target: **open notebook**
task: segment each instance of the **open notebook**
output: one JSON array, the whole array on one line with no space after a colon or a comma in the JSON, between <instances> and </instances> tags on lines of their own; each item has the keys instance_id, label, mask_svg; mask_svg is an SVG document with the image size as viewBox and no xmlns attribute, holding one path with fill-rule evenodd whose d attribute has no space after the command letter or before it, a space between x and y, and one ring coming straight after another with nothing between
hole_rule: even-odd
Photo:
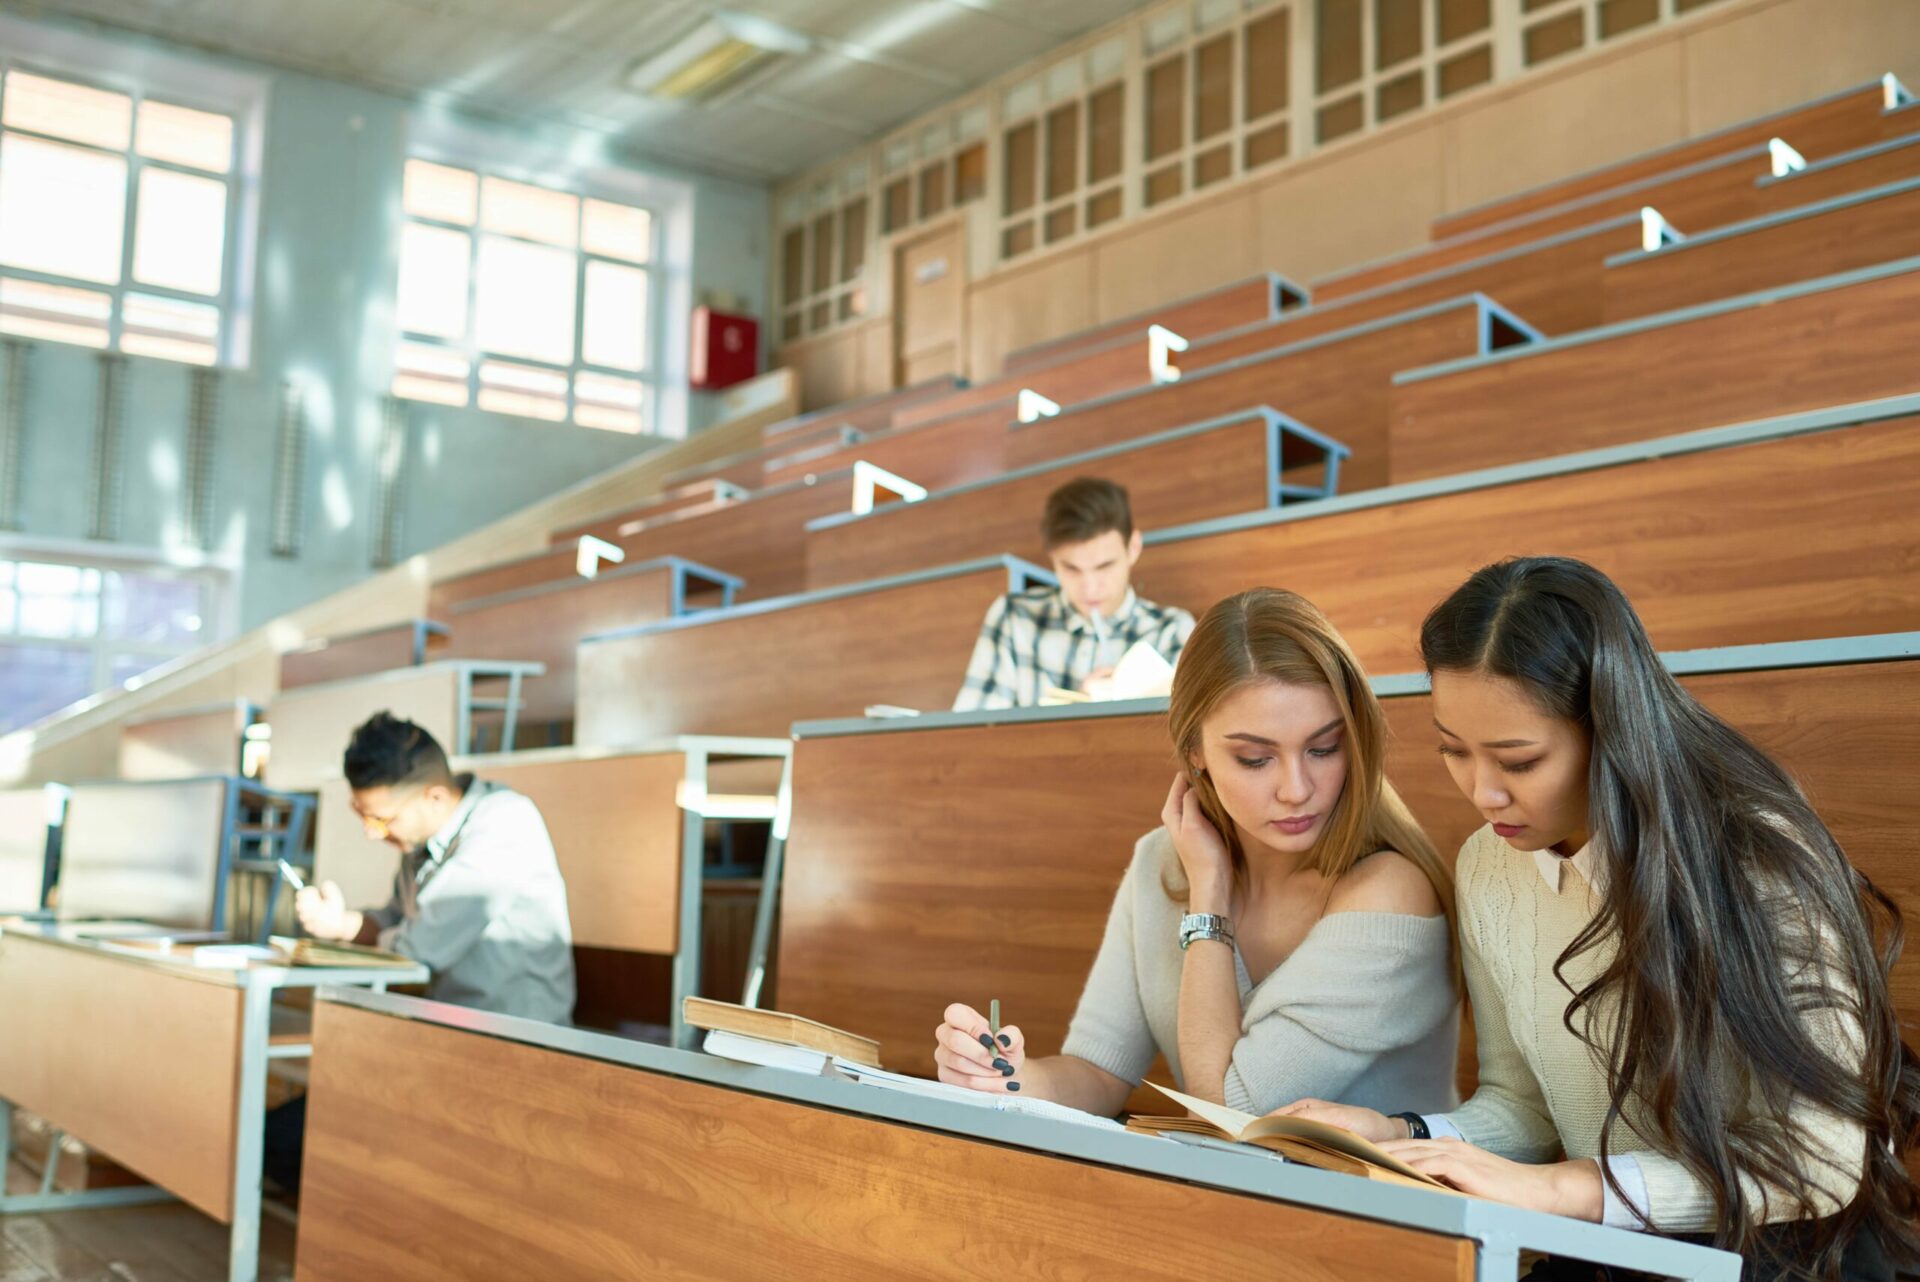
<instances>
[{"instance_id":1,"label":"open notebook","mask_svg":"<svg viewBox=\"0 0 1920 1282\"><path fill-rule=\"evenodd\" d=\"M1153 1135L1197 1134L1260 1147L1302 1164L1384 1182L1453 1193L1452 1188L1406 1164L1353 1132L1323 1123L1295 1117L1257 1117L1223 1105L1211 1103L1153 1083L1147 1083L1190 1111L1188 1117L1133 1116L1126 1125L1129 1130Z\"/></svg>"},{"instance_id":2,"label":"open notebook","mask_svg":"<svg viewBox=\"0 0 1920 1282\"><path fill-rule=\"evenodd\" d=\"M1117 664L1101 701L1164 697L1170 693L1174 667L1146 641L1137 641L1129 648ZM1096 701L1088 693L1047 685L1041 691L1039 700L1041 707Z\"/></svg>"}]
</instances>

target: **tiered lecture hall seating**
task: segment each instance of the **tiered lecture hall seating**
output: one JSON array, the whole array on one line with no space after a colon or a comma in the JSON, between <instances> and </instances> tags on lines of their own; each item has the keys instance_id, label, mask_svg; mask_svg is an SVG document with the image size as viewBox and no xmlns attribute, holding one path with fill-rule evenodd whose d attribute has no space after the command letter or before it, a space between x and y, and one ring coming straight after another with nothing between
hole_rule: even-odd
<instances>
[{"instance_id":1,"label":"tiered lecture hall seating","mask_svg":"<svg viewBox=\"0 0 1920 1282\"><path fill-rule=\"evenodd\" d=\"M1265 275L1020 350L971 384L941 379L768 425L748 451L683 471L648 501L555 530L548 550L432 584L424 609L444 638L417 624L292 655L273 705L271 780L321 793L320 867L377 898L389 873L353 824L336 775L347 730L378 706L417 716L459 750L507 710L458 698L460 664L520 674L525 749L466 762L541 799L571 884L586 1023L662 1022L661 992L727 995L762 955L774 959L763 1001L879 1037L890 1067L930 1073L930 1033L946 1001L1000 999L1042 1054L1058 1045L1134 840L1154 825L1172 763L1161 704L946 714L986 606L1008 589L1047 581L1034 529L1045 492L1073 474L1109 474L1130 484L1149 545L1136 577L1143 595L1194 610L1255 583L1294 587L1326 608L1375 676L1395 730L1390 774L1449 854L1476 822L1434 758L1413 639L1424 610L1481 563L1522 552L1581 555L1617 577L1687 686L1782 757L1862 868L1915 914L1920 883L1904 854L1906 782L1920 756L1920 365L1920 250L1913 233L1920 119L1891 82L1880 82L1437 220L1431 245L1297 289ZM994 1215L994 1268L1151 1276L1178 1233L1181 1266L1251 1273L1282 1252L1305 1273L1339 1277L1512 1276L1519 1247L1547 1246L1692 1278L1733 1277L1723 1256L1632 1235L1093 1130L780 1075L572 1029L545 1029L373 993L319 1002L300 1277L551 1276L687 1271L758 1277L775 1250L801 1272L946 1274L981 1247L938 1209L968 1199ZM732 814L771 820L768 881L713 876L713 821ZM164 727L199 753L231 754L246 725L223 707L214 726ZM873 467L932 493L874 507ZM1909 958L1895 976L1902 1013L1920 1020L1920 972ZM881 702L928 710L919 720L860 718ZM1017 422L1026 390L1060 410ZM766 915L749 936L747 904L766 888Z\"/></svg>"}]
</instances>

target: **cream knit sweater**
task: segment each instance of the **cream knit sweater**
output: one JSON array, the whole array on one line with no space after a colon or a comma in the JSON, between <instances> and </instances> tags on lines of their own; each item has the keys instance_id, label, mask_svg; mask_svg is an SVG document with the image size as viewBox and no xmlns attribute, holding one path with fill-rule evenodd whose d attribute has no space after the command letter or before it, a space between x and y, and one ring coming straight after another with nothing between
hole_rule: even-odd
<instances>
[{"instance_id":1,"label":"cream knit sweater","mask_svg":"<svg viewBox=\"0 0 1920 1282\"><path fill-rule=\"evenodd\" d=\"M1456 868L1458 922L1465 976L1473 1011L1481 1084L1472 1099L1446 1116L1468 1141L1514 1160L1534 1163L1596 1157L1609 1098L1604 1067L1592 1050L1567 1029L1564 1016L1572 995L1553 974L1553 963L1588 922L1599 903L1593 891L1572 867L1563 874L1558 894L1547 886L1532 856L1513 850L1487 826L1464 843ZM1671 1234L1716 1230L1709 1191L1679 1161L1656 1152L1629 1124L1614 1125L1609 1153L1631 1155L1644 1176L1648 1205L1640 1209L1654 1230ZM1800 1136L1810 1175L1825 1191L1815 1210L1831 1215L1852 1199L1863 1173L1866 1140L1863 1129L1804 1103L1789 1114L1787 1127ZM1796 1209L1782 1191L1741 1176L1751 1206L1764 1206L1763 1223L1792 1218ZM1859 1051L1859 1025L1829 1010L1810 1013L1825 1041ZM1590 981L1613 955L1604 944L1566 967L1567 982L1577 988Z\"/></svg>"}]
</instances>

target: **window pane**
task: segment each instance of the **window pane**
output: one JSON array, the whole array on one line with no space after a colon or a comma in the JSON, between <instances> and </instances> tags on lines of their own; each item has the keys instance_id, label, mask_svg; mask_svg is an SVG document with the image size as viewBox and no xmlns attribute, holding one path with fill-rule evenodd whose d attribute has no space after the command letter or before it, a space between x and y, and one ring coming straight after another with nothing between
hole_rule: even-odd
<instances>
[{"instance_id":1,"label":"window pane","mask_svg":"<svg viewBox=\"0 0 1920 1282\"><path fill-rule=\"evenodd\" d=\"M1046 118L1046 197L1051 201L1076 191L1079 183L1079 102L1070 102L1053 110Z\"/></svg>"},{"instance_id":2,"label":"window pane","mask_svg":"<svg viewBox=\"0 0 1920 1282\"><path fill-rule=\"evenodd\" d=\"M864 268L866 252L867 199L862 197L851 202L843 208L841 216L841 283L850 282L859 276Z\"/></svg>"},{"instance_id":3,"label":"window pane","mask_svg":"<svg viewBox=\"0 0 1920 1282\"><path fill-rule=\"evenodd\" d=\"M583 246L587 252L643 264L651 258L651 215L648 210L588 198L584 203L583 222Z\"/></svg>"},{"instance_id":4,"label":"window pane","mask_svg":"<svg viewBox=\"0 0 1920 1282\"><path fill-rule=\"evenodd\" d=\"M135 148L143 156L218 173L226 173L232 169L234 124L230 117L147 100L140 105Z\"/></svg>"},{"instance_id":5,"label":"window pane","mask_svg":"<svg viewBox=\"0 0 1920 1282\"><path fill-rule=\"evenodd\" d=\"M1177 150L1185 143L1184 103L1185 93L1185 55L1181 54L1165 60L1148 70L1146 78L1146 158L1151 161Z\"/></svg>"},{"instance_id":6,"label":"window pane","mask_svg":"<svg viewBox=\"0 0 1920 1282\"><path fill-rule=\"evenodd\" d=\"M403 227L396 315L401 330L455 339L466 335L471 259L470 236L465 232L411 223Z\"/></svg>"},{"instance_id":7,"label":"window pane","mask_svg":"<svg viewBox=\"0 0 1920 1282\"><path fill-rule=\"evenodd\" d=\"M482 182L482 226L492 231L569 248L577 245L580 216L579 199L570 194L487 176Z\"/></svg>"},{"instance_id":8,"label":"window pane","mask_svg":"<svg viewBox=\"0 0 1920 1282\"><path fill-rule=\"evenodd\" d=\"M579 425L598 429L638 433L645 430L645 383L635 380L584 372L576 377L574 420Z\"/></svg>"},{"instance_id":9,"label":"window pane","mask_svg":"<svg viewBox=\"0 0 1920 1282\"><path fill-rule=\"evenodd\" d=\"M554 421L564 421L566 414L567 376L561 372L494 361L483 361L480 367L478 405L482 410Z\"/></svg>"},{"instance_id":10,"label":"window pane","mask_svg":"<svg viewBox=\"0 0 1920 1282\"><path fill-rule=\"evenodd\" d=\"M1374 0L1375 34L1375 67L1382 70L1419 55L1423 47L1421 0Z\"/></svg>"},{"instance_id":11,"label":"window pane","mask_svg":"<svg viewBox=\"0 0 1920 1282\"><path fill-rule=\"evenodd\" d=\"M0 262L45 273L109 284L120 282L127 171L125 159L9 133L0 142Z\"/></svg>"},{"instance_id":12,"label":"window pane","mask_svg":"<svg viewBox=\"0 0 1920 1282\"><path fill-rule=\"evenodd\" d=\"M1289 60L1291 10L1283 8L1250 22L1244 30L1246 91L1245 112L1247 120L1257 120L1286 108L1289 100Z\"/></svg>"},{"instance_id":13,"label":"window pane","mask_svg":"<svg viewBox=\"0 0 1920 1282\"><path fill-rule=\"evenodd\" d=\"M407 161L404 172L403 205L406 214L470 227L476 219L478 178L472 171L444 166L416 159Z\"/></svg>"},{"instance_id":14,"label":"window pane","mask_svg":"<svg viewBox=\"0 0 1920 1282\"><path fill-rule=\"evenodd\" d=\"M0 633L11 634L17 630L17 595L11 586L0 587Z\"/></svg>"},{"instance_id":15,"label":"window pane","mask_svg":"<svg viewBox=\"0 0 1920 1282\"><path fill-rule=\"evenodd\" d=\"M585 363L635 371L645 368L647 274L643 269L590 260L586 267L586 292L581 356Z\"/></svg>"},{"instance_id":16,"label":"window pane","mask_svg":"<svg viewBox=\"0 0 1920 1282\"><path fill-rule=\"evenodd\" d=\"M225 181L148 168L141 174L137 204L133 277L140 282L203 295L217 295L221 288L227 214Z\"/></svg>"},{"instance_id":17,"label":"window pane","mask_svg":"<svg viewBox=\"0 0 1920 1282\"><path fill-rule=\"evenodd\" d=\"M54 563L20 562L17 571L17 589L24 593L44 595L76 595L97 593L99 586L99 571L78 566Z\"/></svg>"},{"instance_id":18,"label":"window pane","mask_svg":"<svg viewBox=\"0 0 1920 1282\"><path fill-rule=\"evenodd\" d=\"M956 154L954 161L954 203L960 206L985 195L987 178L987 162L985 143L976 143Z\"/></svg>"},{"instance_id":19,"label":"window pane","mask_svg":"<svg viewBox=\"0 0 1920 1282\"><path fill-rule=\"evenodd\" d=\"M4 124L122 152L128 148L132 113L131 99L127 95L16 71L8 72L4 84Z\"/></svg>"},{"instance_id":20,"label":"window pane","mask_svg":"<svg viewBox=\"0 0 1920 1282\"><path fill-rule=\"evenodd\" d=\"M1088 185L1096 185L1119 175L1123 164L1123 148L1125 84L1116 84L1093 94L1088 100L1087 143L1088 155Z\"/></svg>"},{"instance_id":21,"label":"window pane","mask_svg":"<svg viewBox=\"0 0 1920 1282\"><path fill-rule=\"evenodd\" d=\"M123 300L121 349L129 353L204 365L214 363L218 356L220 312L216 306L129 292Z\"/></svg>"},{"instance_id":22,"label":"window pane","mask_svg":"<svg viewBox=\"0 0 1920 1282\"><path fill-rule=\"evenodd\" d=\"M0 332L103 349L108 341L112 302L109 294L15 278L0 278Z\"/></svg>"},{"instance_id":23,"label":"window pane","mask_svg":"<svg viewBox=\"0 0 1920 1282\"><path fill-rule=\"evenodd\" d=\"M1491 0L1437 0L1436 9L1438 43L1446 44L1484 30L1491 25Z\"/></svg>"},{"instance_id":24,"label":"window pane","mask_svg":"<svg viewBox=\"0 0 1920 1282\"><path fill-rule=\"evenodd\" d=\"M1224 34L1199 45L1194 52L1194 69L1193 104L1196 140L1209 139L1229 129L1233 119L1234 75L1233 39L1231 34Z\"/></svg>"},{"instance_id":25,"label":"window pane","mask_svg":"<svg viewBox=\"0 0 1920 1282\"><path fill-rule=\"evenodd\" d=\"M1007 215L1018 214L1030 208L1035 201L1037 184L1036 171L1039 147L1036 122L1029 121L1008 131L1004 139L1004 163L1003 208Z\"/></svg>"},{"instance_id":26,"label":"window pane","mask_svg":"<svg viewBox=\"0 0 1920 1282\"><path fill-rule=\"evenodd\" d=\"M193 579L176 579L114 571L105 575L103 635L150 645L189 647L200 641L204 627L202 585Z\"/></svg>"},{"instance_id":27,"label":"window pane","mask_svg":"<svg viewBox=\"0 0 1920 1282\"><path fill-rule=\"evenodd\" d=\"M396 355L396 371L391 390L396 397L462 406L468 404L471 363L465 355L455 350L424 343L402 341Z\"/></svg>"},{"instance_id":28,"label":"window pane","mask_svg":"<svg viewBox=\"0 0 1920 1282\"><path fill-rule=\"evenodd\" d=\"M100 604L97 593L97 571L78 571L74 566L22 566L22 584L19 590L17 631L23 635L56 639L84 639L94 636L98 628ZM58 583L36 587L60 576L44 574L26 575L27 571L73 571L74 575L91 574L95 581L93 586L84 588Z\"/></svg>"},{"instance_id":29,"label":"window pane","mask_svg":"<svg viewBox=\"0 0 1920 1282\"><path fill-rule=\"evenodd\" d=\"M93 658L88 649L25 645L0 645L0 733L26 726L92 693Z\"/></svg>"},{"instance_id":30,"label":"window pane","mask_svg":"<svg viewBox=\"0 0 1920 1282\"><path fill-rule=\"evenodd\" d=\"M476 329L479 345L487 351L563 364L573 361L577 257L570 252L487 236L481 241L476 298Z\"/></svg>"},{"instance_id":31,"label":"window pane","mask_svg":"<svg viewBox=\"0 0 1920 1282\"><path fill-rule=\"evenodd\" d=\"M1359 79L1362 73L1362 19L1361 0L1318 0L1316 30L1316 91L1322 94Z\"/></svg>"}]
</instances>

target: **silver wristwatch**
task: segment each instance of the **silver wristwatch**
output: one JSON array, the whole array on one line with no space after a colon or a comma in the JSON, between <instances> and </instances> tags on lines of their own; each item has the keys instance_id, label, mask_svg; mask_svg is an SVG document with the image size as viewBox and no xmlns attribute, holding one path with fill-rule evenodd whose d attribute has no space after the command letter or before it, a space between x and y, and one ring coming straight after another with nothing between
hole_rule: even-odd
<instances>
[{"instance_id":1,"label":"silver wristwatch","mask_svg":"<svg viewBox=\"0 0 1920 1282\"><path fill-rule=\"evenodd\" d=\"M1196 940L1216 940L1232 946L1234 939L1230 918L1218 914L1188 913L1181 918L1178 939L1183 952Z\"/></svg>"}]
</instances>

